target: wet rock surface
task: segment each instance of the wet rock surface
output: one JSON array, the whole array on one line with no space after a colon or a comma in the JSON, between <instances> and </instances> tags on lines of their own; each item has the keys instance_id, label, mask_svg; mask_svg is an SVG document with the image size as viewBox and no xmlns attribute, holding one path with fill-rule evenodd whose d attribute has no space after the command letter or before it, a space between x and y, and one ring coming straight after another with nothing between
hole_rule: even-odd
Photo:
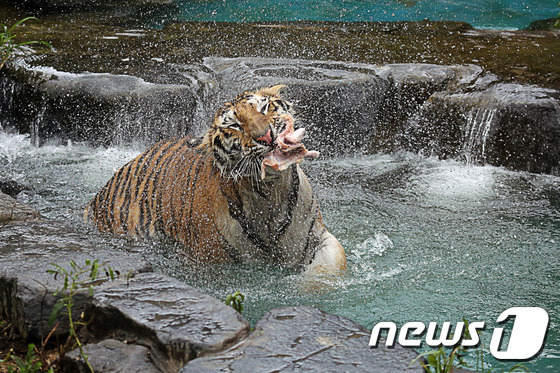
<instances>
[{"instance_id":1,"label":"wet rock surface","mask_svg":"<svg viewBox=\"0 0 560 373\"><path fill-rule=\"evenodd\" d=\"M382 65L394 63L423 63L443 65L476 64L497 75L501 80L535 84L550 88L560 89L560 67L557 62L560 51L559 34L555 31L527 30L478 30L463 22L351 22L268 22L243 24L203 22L168 23L161 29L152 29L145 23L133 22L116 14L82 13L68 15L55 13L41 16L41 22L35 22L18 33L21 40L46 40L52 43L56 51L45 53L31 62L35 66L51 66L61 71L123 74L137 76L151 82L174 75L166 71L166 65L200 63L206 56L233 57L255 57L355 62ZM4 7L0 13L0 22L8 24L25 16L24 12L17 12L11 7Z\"/></svg>"},{"instance_id":2,"label":"wet rock surface","mask_svg":"<svg viewBox=\"0 0 560 373\"><path fill-rule=\"evenodd\" d=\"M173 66L174 73L182 72L181 78L168 78L172 82L180 79L180 83L151 83L134 76L103 74L71 74L44 70L37 81L17 82L6 76L0 80L0 88L9 94L3 104L4 124L31 133L36 145L53 138L76 141L88 141L94 144L119 145L139 141L148 145L164 138L189 135L200 136L207 128L217 108L241 91L276 84L288 85L283 95L295 105L297 126L307 128L306 145L327 155L363 152L388 152L404 150L447 158L458 158L471 163L504 166L511 169L556 174L560 172L560 143L557 138L560 131L560 91L519 84L503 83L494 75L475 65L398 64L376 65L329 61L316 61L285 59L208 57L200 64ZM18 66L19 77L25 76L24 71L35 74L41 71Z\"/></svg>"},{"instance_id":3,"label":"wet rock surface","mask_svg":"<svg viewBox=\"0 0 560 373\"><path fill-rule=\"evenodd\" d=\"M3 78L0 71L0 91L5 92L5 97L0 106L3 110L0 117L3 127L17 128L21 132L30 133L35 144L39 145L52 140L88 141L94 145L117 145L136 141L150 143L174 136L184 136L199 125L202 99L205 95L203 89L205 77L204 72L193 66L183 66L181 70L186 75L182 81L171 84L150 83L138 77L100 73L71 74L50 69L29 70L24 67L17 67L14 71L4 73L15 78Z\"/></svg>"},{"instance_id":4,"label":"wet rock surface","mask_svg":"<svg viewBox=\"0 0 560 373\"><path fill-rule=\"evenodd\" d=\"M417 113L408 119L407 127L401 136L405 149L446 158L452 157L462 159L470 163L506 166L511 169L540 173L560 174L560 92L553 90L515 84L492 84L486 88L463 93L438 92L434 94L425 102Z\"/></svg>"},{"instance_id":5,"label":"wet rock surface","mask_svg":"<svg viewBox=\"0 0 560 373\"><path fill-rule=\"evenodd\" d=\"M5 98L0 104L0 124L31 134L36 144L56 139L120 145L139 140L147 145L167 137L201 134L210 123L216 107L242 90L269 84L287 83L286 96L295 103L299 125L308 128L307 145L326 154L354 152L390 152L402 149L535 172L558 173L558 160L554 153L560 153L554 135L558 120L558 106L560 34L554 31L531 30L513 31L477 30L462 22L339 23L305 22L238 24L218 23L169 23L162 29L153 29L114 17L95 18L88 14L75 13L71 16L50 14L22 29L21 40L48 40L56 47L11 64L0 73L0 88ZM492 130L479 132L490 137L470 145L472 130L492 104L499 115L492 122ZM549 101L533 100L523 109L516 99L500 100L497 94L515 95L518 89L508 89L509 84L538 97L547 88ZM17 19L11 7L4 17ZM524 152L516 151L520 144L524 144ZM537 83L540 88L524 84Z\"/></svg>"},{"instance_id":6,"label":"wet rock surface","mask_svg":"<svg viewBox=\"0 0 560 373\"><path fill-rule=\"evenodd\" d=\"M205 353L221 351L244 338L249 333L249 323L232 308L190 286L169 277L152 273L138 275L128 281L113 284L95 294L87 313L95 317L89 328L96 336L100 337L114 334L135 339L138 343L150 346L152 358L157 361L158 366L163 366L172 371L191 360Z\"/></svg>"},{"instance_id":7,"label":"wet rock surface","mask_svg":"<svg viewBox=\"0 0 560 373\"><path fill-rule=\"evenodd\" d=\"M0 193L3 193L14 198L21 192L25 190L32 190L32 188L28 185L22 184L13 180L5 179L0 179Z\"/></svg>"},{"instance_id":8,"label":"wet rock surface","mask_svg":"<svg viewBox=\"0 0 560 373\"><path fill-rule=\"evenodd\" d=\"M150 358L149 348L143 346L134 344L127 344L117 340L112 339L108 339L95 344L89 344L84 347L84 351L88 358L89 363L95 372L114 373L159 373L162 371L157 368ZM89 373L90 371L80 354L77 348L64 356L63 371L70 373Z\"/></svg>"},{"instance_id":9,"label":"wet rock surface","mask_svg":"<svg viewBox=\"0 0 560 373\"><path fill-rule=\"evenodd\" d=\"M223 354L198 358L190 362L180 370L181 373L194 372L216 372L251 371L255 372L274 371L282 372L303 371L387 372L407 371L422 371L421 366L409 367L417 355L413 350L398 346L388 349L382 345L374 349L368 347L370 333L356 323L342 317L328 314L314 308L302 307L286 307L268 312L256 325L254 330L249 337Z\"/></svg>"},{"instance_id":10,"label":"wet rock surface","mask_svg":"<svg viewBox=\"0 0 560 373\"><path fill-rule=\"evenodd\" d=\"M144 261L139 254L125 251L120 248L122 241L110 239L100 243L94 243L91 236L59 222L44 220L12 221L0 227L0 317L15 325L22 336L35 341L45 337L57 322L61 323L55 334L67 334L65 318L61 315L51 327L48 322L50 314L58 298L52 295L63 283L63 279L47 273L47 269L53 269L50 263L55 263L69 270L71 260L75 261L78 265L84 265L86 259L98 259L100 264L105 263L124 275L130 272L135 273L150 270L149 264ZM87 300L86 291L75 296L75 314L78 318Z\"/></svg>"}]
</instances>

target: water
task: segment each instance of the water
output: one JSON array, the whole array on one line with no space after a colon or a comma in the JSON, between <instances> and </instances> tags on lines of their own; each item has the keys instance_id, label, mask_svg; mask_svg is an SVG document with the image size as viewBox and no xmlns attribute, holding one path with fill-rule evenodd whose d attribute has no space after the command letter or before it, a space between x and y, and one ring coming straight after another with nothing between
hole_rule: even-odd
<instances>
[{"instance_id":1,"label":"water","mask_svg":"<svg viewBox=\"0 0 560 373\"><path fill-rule=\"evenodd\" d=\"M467 117L467 121L465 130L466 134L462 151L464 155L465 159L468 164L473 164L477 163L482 164L486 164L486 144L490 130L497 112L497 109L493 108L491 109L482 107L482 108L471 109Z\"/></svg>"},{"instance_id":2,"label":"water","mask_svg":"<svg viewBox=\"0 0 560 373\"><path fill-rule=\"evenodd\" d=\"M419 21L424 19L467 22L478 28L515 29L525 28L533 21L555 17L560 12L557 0L441 0L437 1L421 0L307 0L303 1L283 0L262 0L257 2L249 0L232 0L188 1L179 1L175 13L167 13L156 16L154 22L159 25L166 21L178 20L183 21L217 21L240 22L310 20L321 21Z\"/></svg>"},{"instance_id":3,"label":"water","mask_svg":"<svg viewBox=\"0 0 560 373\"><path fill-rule=\"evenodd\" d=\"M213 265L185 266L173 248L159 245L145 247L145 256L161 272L177 277L219 298L239 290L246 295L244 315L254 324L268 309L285 305L311 305L352 319L369 329L378 321L393 321L399 324L409 321L461 321L463 317L470 321L485 321L490 332L494 321L501 312L513 306L540 306L549 312L551 323L544 350L537 360L525 364L534 371L557 371L560 367L560 291L557 285L560 280L560 177L507 171L497 167L468 165L452 161L440 161L408 154L396 154L338 158L306 162L304 166L317 193L328 228L342 243L348 254L349 273L344 277L311 283L293 270L259 265ZM80 224L81 208L105 183L116 169L140 152L142 148L94 148L79 144L33 147L28 136L0 132L0 178L8 178L34 186L34 191L21 193L18 199L39 209L44 216ZM491 332L483 333L483 341L488 346Z\"/></svg>"}]
</instances>

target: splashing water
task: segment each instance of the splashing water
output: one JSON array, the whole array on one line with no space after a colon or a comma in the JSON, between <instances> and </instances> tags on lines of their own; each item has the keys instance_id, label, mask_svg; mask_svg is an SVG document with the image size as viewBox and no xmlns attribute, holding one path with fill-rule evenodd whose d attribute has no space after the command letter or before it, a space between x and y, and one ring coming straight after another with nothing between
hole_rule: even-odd
<instances>
[{"instance_id":1,"label":"splashing water","mask_svg":"<svg viewBox=\"0 0 560 373\"><path fill-rule=\"evenodd\" d=\"M557 371L560 354L560 290L556 285L560 279L560 177L513 172L490 166L479 167L451 161L440 161L406 154L335 158L302 163L318 197L327 227L341 242L347 251L349 270L347 275L336 279L324 279L320 287L309 287L302 275L291 269L259 264L186 265L177 249L163 244L146 244L144 255L158 271L178 278L218 298L239 290L246 295L244 315L253 323L271 308L287 305L309 305L350 318L368 328L380 321L393 321L399 324L409 321L461 321L463 317L470 321L485 321L490 329L499 313L512 306L539 306L547 310L551 318L551 326L543 353L535 361L523 363L536 372ZM109 179L114 170L133 158L142 149L94 148L79 144L36 148L31 145L29 136L0 133L0 178L15 179L33 186L34 191L23 191L17 198L38 208L46 217L79 223L82 207Z\"/></svg>"},{"instance_id":2,"label":"splashing water","mask_svg":"<svg viewBox=\"0 0 560 373\"><path fill-rule=\"evenodd\" d=\"M477 108L471 110L468 114L465 129L465 140L463 146L463 153L467 164L484 164L486 159L486 145L489 133L495 117L496 115L497 109L493 108Z\"/></svg>"}]
</instances>

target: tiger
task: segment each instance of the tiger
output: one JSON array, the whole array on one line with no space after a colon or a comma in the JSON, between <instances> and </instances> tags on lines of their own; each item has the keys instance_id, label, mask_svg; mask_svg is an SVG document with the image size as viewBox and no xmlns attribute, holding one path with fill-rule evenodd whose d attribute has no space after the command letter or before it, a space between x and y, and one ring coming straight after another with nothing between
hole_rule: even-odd
<instances>
[{"instance_id":1,"label":"tiger","mask_svg":"<svg viewBox=\"0 0 560 373\"><path fill-rule=\"evenodd\" d=\"M179 243L182 252L195 262L267 262L302 268L307 274L343 273L347 266L345 251L340 243L327 229L320 213L317 200L309 181L299 164L306 158L316 158L319 154L315 151L308 151L301 142L305 132L303 128L295 130L293 105L281 97L280 92L286 86L276 85L242 93L218 109L208 131L200 138L177 138L161 141L122 167L93 198L84 210L84 218L102 231L135 237L156 239L167 238Z\"/></svg>"}]
</instances>

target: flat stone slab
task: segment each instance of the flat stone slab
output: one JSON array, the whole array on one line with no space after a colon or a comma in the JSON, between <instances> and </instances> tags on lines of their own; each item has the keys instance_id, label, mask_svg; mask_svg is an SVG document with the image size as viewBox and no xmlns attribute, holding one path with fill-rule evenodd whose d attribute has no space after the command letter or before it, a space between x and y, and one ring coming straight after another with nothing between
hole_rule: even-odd
<instances>
[{"instance_id":1,"label":"flat stone slab","mask_svg":"<svg viewBox=\"0 0 560 373\"><path fill-rule=\"evenodd\" d=\"M24 338L36 341L46 336L52 329L48 324L50 314L57 300L52 294L58 288L63 286L63 280L60 276L56 279L45 271L52 268L51 263L57 264L69 270L71 260L84 267L86 259L98 260L100 264L105 263L123 276L129 272L136 273L150 270L150 265L142 259L139 252L122 251L122 239L100 237L93 239L94 235L81 232L60 222L44 220L12 221L0 227L0 317L14 324ZM85 292L76 295L74 313L79 317L87 299ZM67 330L64 317L60 316L54 323L61 322L55 334L65 334ZM135 245L126 245L133 248Z\"/></svg>"},{"instance_id":2,"label":"flat stone slab","mask_svg":"<svg viewBox=\"0 0 560 373\"><path fill-rule=\"evenodd\" d=\"M181 369L179 373L198 372L293 372L297 371L334 372L398 372L406 370L422 372L420 365L408 366L418 356L414 350L401 347L387 348L383 345L374 349L369 347L370 332L358 324L344 317L328 314L318 309L307 307L287 307L269 311L256 325L254 330L248 338L223 354L201 357L190 362Z\"/></svg>"},{"instance_id":3,"label":"flat stone slab","mask_svg":"<svg viewBox=\"0 0 560 373\"><path fill-rule=\"evenodd\" d=\"M132 344L128 344L112 339L108 339L95 344L89 344L84 347L84 352L88 357L88 361L95 372L112 373L162 373L151 360L148 347ZM63 371L69 373L89 373L90 371L85 362L80 355L78 348L64 355Z\"/></svg>"},{"instance_id":4,"label":"flat stone slab","mask_svg":"<svg viewBox=\"0 0 560 373\"><path fill-rule=\"evenodd\" d=\"M153 273L142 273L127 281L120 280L95 293L90 306L87 311L87 315L95 316L88 328L98 338L116 337L136 340L140 344L149 346L151 354L158 367L175 372L190 360L203 354L221 351L238 342L249 333L249 323L234 309L190 286L170 277Z\"/></svg>"}]
</instances>

